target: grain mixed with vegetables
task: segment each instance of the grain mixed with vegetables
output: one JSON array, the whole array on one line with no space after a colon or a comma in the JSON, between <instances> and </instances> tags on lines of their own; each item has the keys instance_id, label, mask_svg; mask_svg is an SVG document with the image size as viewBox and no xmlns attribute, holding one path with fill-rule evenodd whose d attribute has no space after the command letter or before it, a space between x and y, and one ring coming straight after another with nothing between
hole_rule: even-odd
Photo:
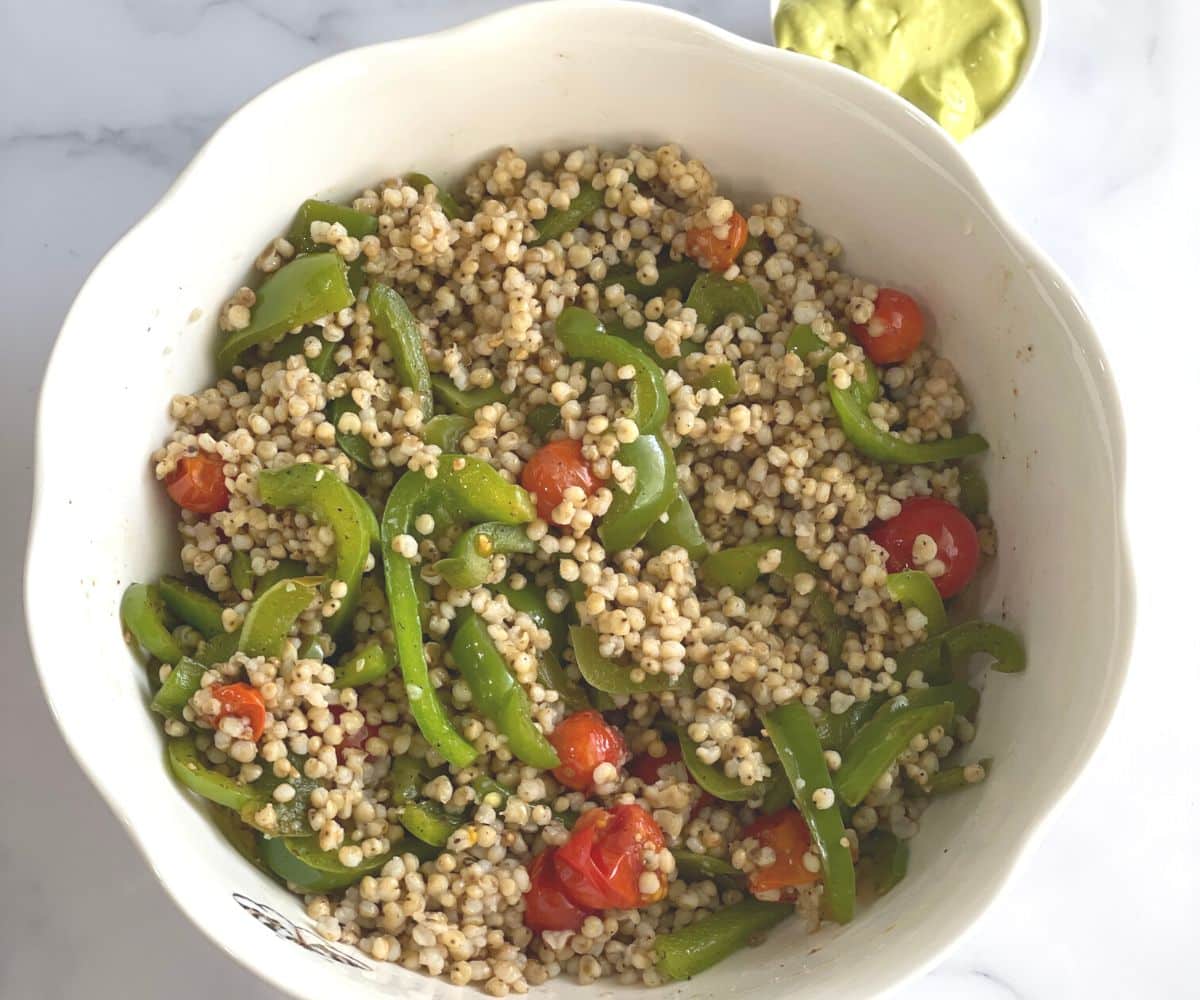
<instances>
[{"instance_id":1,"label":"grain mixed with vegetables","mask_svg":"<svg viewBox=\"0 0 1200 1000\"><path fill-rule=\"evenodd\" d=\"M703 164L668 145L609 153L589 147L527 159L508 148L450 188L417 174L387 180L344 205L308 200L219 314L216 385L170 401L174 430L153 457L153 472L179 509L181 574L129 587L120 610L127 634L152 660L152 708L164 717L169 767L184 786L213 803L220 826L251 861L301 895L318 932L372 956L505 997L556 976L651 984L693 976L796 915L778 934L852 920L857 900L888 892L905 873L909 841L934 797L984 780L989 764L967 755L981 694L971 655L985 653L1002 672L1025 666L1020 641L997 624L955 620L953 601L996 547L983 478L969 460L988 444L961 427L970 409L954 367L930 347L915 299L843 272L839 243L807 226L791 196L735 208Z\"/></svg>"}]
</instances>

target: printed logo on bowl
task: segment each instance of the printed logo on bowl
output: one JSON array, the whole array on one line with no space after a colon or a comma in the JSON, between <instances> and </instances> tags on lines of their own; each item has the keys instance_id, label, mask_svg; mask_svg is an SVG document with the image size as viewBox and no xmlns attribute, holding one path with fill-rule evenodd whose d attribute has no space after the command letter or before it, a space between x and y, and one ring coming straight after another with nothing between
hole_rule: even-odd
<instances>
[{"instance_id":1,"label":"printed logo on bowl","mask_svg":"<svg viewBox=\"0 0 1200 1000\"><path fill-rule=\"evenodd\" d=\"M363 961L334 947L310 929L301 927L284 917L271 907L253 900L239 893L234 893L233 898L242 909L282 939L294 942L308 951L335 963L370 972L370 967Z\"/></svg>"}]
</instances>

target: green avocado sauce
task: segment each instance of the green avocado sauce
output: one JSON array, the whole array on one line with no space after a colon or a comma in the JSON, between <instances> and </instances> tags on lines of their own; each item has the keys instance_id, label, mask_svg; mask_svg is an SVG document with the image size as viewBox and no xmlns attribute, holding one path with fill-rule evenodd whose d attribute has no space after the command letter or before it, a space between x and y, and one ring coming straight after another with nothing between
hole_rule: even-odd
<instances>
[{"instance_id":1,"label":"green avocado sauce","mask_svg":"<svg viewBox=\"0 0 1200 1000\"><path fill-rule=\"evenodd\" d=\"M1028 43L1027 25L1019 0L781 0L773 27L778 46L837 63L873 79L918 106L958 140L971 133L997 107L1016 81Z\"/></svg>"}]
</instances>

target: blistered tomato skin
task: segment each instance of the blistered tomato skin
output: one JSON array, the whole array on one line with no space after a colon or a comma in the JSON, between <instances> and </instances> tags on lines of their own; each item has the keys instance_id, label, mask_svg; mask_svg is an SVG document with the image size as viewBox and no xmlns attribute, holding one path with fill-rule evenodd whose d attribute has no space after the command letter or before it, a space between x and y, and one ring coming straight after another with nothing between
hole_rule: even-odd
<instances>
[{"instance_id":1,"label":"blistered tomato skin","mask_svg":"<svg viewBox=\"0 0 1200 1000\"><path fill-rule=\"evenodd\" d=\"M908 359L921 343L924 331L924 317L917 302L906 294L895 289L883 288L878 291L873 317L865 324L853 326L854 336L872 362L882 365L899 363Z\"/></svg>"},{"instance_id":2,"label":"blistered tomato skin","mask_svg":"<svg viewBox=\"0 0 1200 1000\"><path fill-rule=\"evenodd\" d=\"M735 211L724 227L722 236L717 235L717 227L695 227L687 231L685 249L688 256L699 263L706 264L712 272L719 273L725 271L734 264L745 245L748 235L748 222L743 216Z\"/></svg>"},{"instance_id":3,"label":"blistered tomato skin","mask_svg":"<svg viewBox=\"0 0 1200 1000\"><path fill-rule=\"evenodd\" d=\"M532 455L522 471L521 484L536 500L538 515L541 519L549 521L554 508L560 504L568 487L578 486L588 497L595 493L600 484L582 453L582 442L572 439L564 439L548 443Z\"/></svg>"},{"instance_id":4,"label":"blistered tomato skin","mask_svg":"<svg viewBox=\"0 0 1200 1000\"><path fill-rule=\"evenodd\" d=\"M662 770L668 766L682 761L682 753L678 743L670 742L666 744L666 753L660 757L655 757L646 752L639 755L630 763L629 772L649 786L660 780ZM707 792L703 792L693 808L693 812L711 804L716 800Z\"/></svg>"},{"instance_id":5,"label":"blistered tomato skin","mask_svg":"<svg viewBox=\"0 0 1200 1000\"><path fill-rule=\"evenodd\" d=\"M524 897L525 905L524 921L526 926L535 932L567 930L580 931L583 921L592 911L579 906L568 897L558 876L554 861L556 850L552 848L543 851L534 858L529 868L530 888Z\"/></svg>"},{"instance_id":6,"label":"blistered tomato skin","mask_svg":"<svg viewBox=\"0 0 1200 1000\"><path fill-rule=\"evenodd\" d=\"M619 769L629 758L624 738L618 729L606 723L602 715L594 710L583 710L566 717L548 737L562 763L552 772L559 782L570 789L587 792L593 788L593 773L599 764L607 762Z\"/></svg>"},{"instance_id":7,"label":"blistered tomato skin","mask_svg":"<svg viewBox=\"0 0 1200 1000\"><path fill-rule=\"evenodd\" d=\"M869 531L870 538L888 552L887 571L891 573L912 569L928 569L928 563L915 564L913 549L919 535L928 535L938 547L934 558L942 563L945 571L932 579L942 598L952 597L966 587L978 569L979 555L978 536L975 527L962 511L947 501L931 497L914 497L902 502L900 513L890 520L877 523Z\"/></svg>"},{"instance_id":8,"label":"blistered tomato skin","mask_svg":"<svg viewBox=\"0 0 1200 1000\"><path fill-rule=\"evenodd\" d=\"M166 492L176 504L182 508L200 514L211 514L227 509L229 504L229 494L225 482L223 460L215 454L202 452L198 454L185 456L178 460L175 468L165 479Z\"/></svg>"},{"instance_id":9,"label":"blistered tomato skin","mask_svg":"<svg viewBox=\"0 0 1200 1000\"><path fill-rule=\"evenodd\" d=\"M760 817L746 828L743 835L748 838L753 837L762 845L774 850L775 860L771 865L756 870L750 875L749 884L752 892L758 894L779 890L790 890L820 880L820 870L812 871L802 861L811 844L811 834L803 817L795 808L790 806L771 815Z\"/></svg>"},{"instance_id":10,"label":"blistered tomato skin","mask_svg":"<svg viewBox=\"0 0 1200 1000\"><path fill-rule=\"evenodd\" d=\"M639 908L656 901L666 894L666 881L660 881L657 892L646 894L641 891L641 877L645 870L644 853L648 850L662 850L666 841L657 823L641 805L623 804L610 809L594 809L584 813L576 823L566 844L558 849L555 856L555 868L568 897L579 906L594 910Z\"/></svg>"}]
</instances>

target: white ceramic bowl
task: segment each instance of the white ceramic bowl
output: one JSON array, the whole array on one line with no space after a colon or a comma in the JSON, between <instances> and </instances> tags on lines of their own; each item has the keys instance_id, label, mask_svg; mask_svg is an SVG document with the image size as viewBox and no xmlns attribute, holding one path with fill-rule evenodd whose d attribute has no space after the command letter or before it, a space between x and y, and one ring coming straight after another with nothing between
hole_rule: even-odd
<instances>
[{"instance_id":1,"label":"white ceramic bowl","mask_svg":"<svg viewBox=\"0 0 1200 1000\"><path fill-rule=\"evenodd\" d=\"M1040 61L1044 49L1047 30L1047 18L1046 7L1049 0L1020 0L1024 10L1028 33L1028 41L1020 69L1012 87L993 111L964 141L969 141L991 126L1004 111L1010 107ZM769 0L769 14L774 38L774 22L780 6L780 0Z\"/></svg>"},{"instance_id":2,"label":"white ceramic bowl","mask_svg":"<svg viewBox=\"0 0 1200 1000\"><path fill-rule=\"evenodd\" d=\"M117 602L129 581L155 578L177 559L170 506L152 480L147 456L168 431L167 400L210 382L217 307L246 277L255 254L307 196L345 197L382 177L416 167L438 177L457 178L482 155L510 143L530 152L565 143L676 140L704 159L742 201L774 191L799 195L811 222L844 241L851 270L916 291L937 321L936 337L960 369L992 446L986 462L1001 550L977 586L981 612L1019 627L1031 652L1028 674L990 679L975 752L996 758L994 776L979 789L936 804L914 844L911 872L903 886L848 925L806 939L795 925L666 996L843 997L866 996L926 969L973 923L1007 880L1026 845L1085 764L1110 718L1122 681L1130 638L1133 601L1121 519L1122 435L1117 399L1095 334L1059 272L994 207L953 143L914 108L845 70L752 43L663 8L592 1L524 6L448 32L351 51L303 70L251 102L221 127L158 206L98 264L67 317L48 369L39 411L36 495L27 576L28 627L47 696L67 742L179 906L228 954L283 990L304 998L462 997L458 988L319 943L297 901L238 857L163 769L161 728L147 709L148 682L121 640ZM550 1000L580 992L558 981L541 992ZM604 983L604 996L628 992Z\"/></svg>"}]
</instances>

